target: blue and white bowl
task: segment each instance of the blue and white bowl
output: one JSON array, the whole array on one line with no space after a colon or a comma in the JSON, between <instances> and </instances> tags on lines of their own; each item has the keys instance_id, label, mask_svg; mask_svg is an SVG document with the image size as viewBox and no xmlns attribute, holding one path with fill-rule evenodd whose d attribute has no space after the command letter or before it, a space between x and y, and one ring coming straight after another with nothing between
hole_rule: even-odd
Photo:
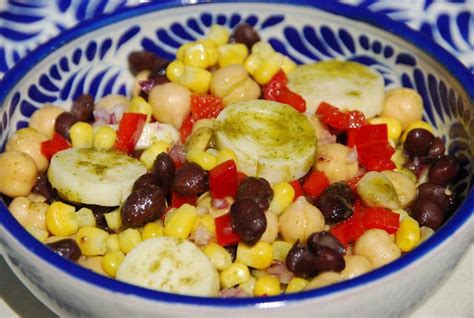
<instances>
[{"instance_id":1,"label":"blue and white bowl","mask_svg":"<svg viewBox=\"0 0 474 318\"><path fill-rule=\"evenodd\" d=\"M27 233L11 215L3 203L0 207L0 245L2 254L16 275L41 301L61 316L90 316L234 317L248 315L253 317L360 316L390 316L404 313L420 301L444 276L448 275L472 241L474 194L472 188L474 181L474 80L472 74L451 55L428 39L402 25L360 9L327 2L299 1L265 1L205 3L183 6L180 1L167 1L121 10L109 16L86 22L41 46L19 62L5 75L0 92L0 145L3 150L8 137L16 130L26 126L32 113L47 101L70 108L72 99L83 93L90 93L98 98L113 93L128 94L134 77L128 72L127 57L131 51L148 50L170 59L181 44L204 35L212 24L217 23L231 28L244 21L254 26L262 37L270 42L275 49L290 56L298 63L334 58L356 61L370 66L383 74L387 88L403 86L415 88L422 95L425 106L424 119L437 128L447 144L450 153L455 153L463 166L453 189L465 199L454 215L424 244L390 264L357 278L326 287L296 294L262 298L230 299L203 298L164 293L126 284L101 276L68 261L53 253Z\"/></svg>"}]
</instances>

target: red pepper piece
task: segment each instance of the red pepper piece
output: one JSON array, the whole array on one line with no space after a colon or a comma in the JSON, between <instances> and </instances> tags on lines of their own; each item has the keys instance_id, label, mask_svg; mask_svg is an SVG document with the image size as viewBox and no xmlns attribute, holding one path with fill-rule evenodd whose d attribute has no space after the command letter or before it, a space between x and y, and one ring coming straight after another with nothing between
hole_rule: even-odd
<instances>
[{"instance_id":1,"label":"red pepper piece","mask_svg":"<svg viewBox=\"0 0 474 318\"><path fill-rule=\"evenodd\" d=\"M348 219L344 221L333 227L330 231L342 244L346 245L354 241L364 233L366 229L362 221L364 215L364 211L360 201L356 201L354 208L354 212L352 216Z\"/></svg>"},{"instance_id":2,"label":"red pepper piece","mask_svg":"<svg viewBox=\"0 0 474 318\"><path fill-rule=\"evenodd\" d=\"M304 195L304 193L303 189L299 180L294 180L289 184L293 187L295 194L293 200L294 201L299 197Z\"/></svg>"},{"instance_id":3,"label":"red pepper piece","mask_svg":"<svg viewBox=\"0 0 474 318\"><path fill-rule=\"evenodd\" d=\"M317 171L312 171L310 175L305 180L303 185L303 189L306 194L316 198L329 186L329 180L325 174L323 173L325 172Z\"/></svg>"},{"instance_id":4,"label":"red pepper piece","mask_svg":"<svg viewBox=\"0 0 474 318\"><path fill-rule=\"evenodd\" d=\"M226 246L236 244L240 242L240 238L238 234L232 229L231 224L231 217L230 213L228 213L214 219L216 231L216 237L218 244L222 246Z\"/></svg>"},{"instance_id":5,"label":"red pepper piece","mask_svg":"<svg viewBox=\"0 0 474 318\"><path fill-rule=\"evenodd\" d=\"M348 181L347 182L348 186L352 189L353 193L356 193L356 190L357 184L360 180L365 174L366 173L363 173L355 177Z\"/></svg>"},{"instance_id":6,"label":"red pepper piece","mask_svg":"<svg viewBox=\"0 0 474 318\"><path fill-rule=\"evenodd\" d=\"M212 199L221 199L227 196L235 197L237 193L238 182L238 178L237 169L235 162L231 159L220 164L215 167L209 171L209 186Z\"/></svg>"},{"instance_id":7,"label":"red pepper piece","mask_svg":"<svg viewBox=\"0 0 474 318\"><path fill-rule=\"evenodd\" d=\"M352 128L347 131L348 136L347 141L347 147L360 146L374 144L386 144L388 141L388 132L386 124L376 124L374 125L366 125L359 128Z\"/></svg>"},{"instance_id":8,"label":"red pepper piece","mask_svg":"<svg viewBox=\"0 0 474 318\"><path fill-rule=\"evenodd\" d=\"M383 208L365 208L364 213L363 224L366 229L375 229L373 228L381 229L386 231L390 234L395 233L399 227L399 214L395 213Z\"/></svg>"},{"instance_id":9,"label":"red pepper piece","mask_svg":"<svg viewBox=\"0 0 474 318\"><path fill-rule=\"evenodd\" d=\"M369 171L376 171L391 170L395 168L395 164L391 160L391 158L395 152L394 148L393 148L387 143L383 144L370 144L359 146L357 146L358 158L359 163L363 166Z\"/></svg>"},{"instance_id":10,"label":"red pepper piece","mask_svg":"<svg viewBox=\"0 0 474 318\"><path fill-rule=\"evenodd\" d=\"M195 121L191 114L187 116L183 122L181 127L179 131L180 133L180 139L183 144L185 143L187 137L191 134L193 126L195 122Z\"/></svg>"},{"instance_id":11,"label":"red pepper piece","mask_svg":"<svg viewBox=\"0 0 474 318\"><path fill-rule=\"evenodd\" d=\"M317 109L316 114L320 121L338 130L345 130L351 128L356 128L364 126L366 123L365 117L363 113L357 110L346 112L341 111L340 109L326 102L321 102Z\"/></svg>"},{"instance_id":12,"label":"red pepper piece","mask_svg":"<svg viewBox=\"0 0 474 318\"><path fill-rule=\"evenodd\" d=\"M119 125L117 132L117 136L114 144L114 148L118 151L127 153L128 154L132 153L139 139L146 121L147 116L145 114L137 113L124 113Z\"/></svg>"},{"instance_id":13,"label":"red pepper piece","mask_svg":"<svg viewBox=\"0 0 474 318\"><path fill-rule=\"evenodd\" d=\"M180 207L184 204L196 205L196 204L198 197L196 196L182 196L178 194L173 191L171 195L171 207L175 208L179 208Z\"/></svg>"},{"instance_id":14,"label":"red pepper piece","mask_svg":"<svg viewBox=\"0 0 474 318\"><path fill-rule=\"evenodd\" d=\"M247 175L245 173L238 171L237 170L238 184L239 186L241 182L246 178L247 178Z\"/></svg>"},{"instance_id":15,"label":"red pepper piece","mask_svg":"<svg viewBox=\"0 0 474 318\"><path fill-rule=\"evenodd\" d=\"M279 102L287 104L291 106L300 112L306 112L306 103L304 99L298 94L290 90L287 86L288 80L285 73L281 70L276 74L275 74L268 84L264 86L263 90L265 99Z\"/></svg>"},{"instance_id":16,"label":"red pepper piece","mask_svg":"<svg viewBox=\"0 0 474 318\"><path fill-rule=\"evenodd\" d=\"M192 116L195 121L206 118L216 118L223 109L223 105L221 97L217 97L210 95L205 94L199 95L191 95L191 110Z\"/></svg>"},{"instance_id":17,"label":"red pepper piece","mask_svg":"<svg viewBox=\"0 0 474 318\"><path fill-rule=\"evenodd\" d=\"M63 136L56 132L55 132L51 140L48 140L41 143L41 150L42 154L50 160L52 156L53 156L58 152L67 149L71 147L69 143Z\"/></svg>"}]
</instances>

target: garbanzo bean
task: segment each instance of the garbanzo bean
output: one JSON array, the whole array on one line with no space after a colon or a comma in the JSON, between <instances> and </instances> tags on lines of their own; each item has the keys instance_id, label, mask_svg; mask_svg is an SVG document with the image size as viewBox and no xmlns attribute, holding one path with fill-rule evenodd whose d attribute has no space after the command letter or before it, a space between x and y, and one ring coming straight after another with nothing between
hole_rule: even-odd
<instances>
[{"instance_id":1,"label":"garbanzo bean","mask_svg":"<svg viewBox=\"0 0 474 318\"><path fill-rule=\"evenodd\" d=\"M405 88L396 88L388 91L385 95L382 112L380 116L397 119L401 124L403 129L407 128L409 124L415 121L421 120L423 113L423 102L419 93L413 89Z\"/></svg>"},{"instance_id":2,"label":"garbanzo bean","mask_svg":"<svg viewBox=\"0 0 474 318\"><path fill-rule=\"evenodd\" d=\"M341 144L335 143L327 144L319 145L315 162L313 167L317 170L325 173L331 183L339 181L346 181L355 177L358 172L358 164L357 160L350 160L349 155L351 150L347 147Z\"/></svg>"},{"instance_id":3,"label":"garbanzo bean","mask_svg":"<svg viewBox=\"0 0 474 318\"><path fill-rule=\"evenodd\" d=\"M277 238L278 234L279 227L278 222L278 216L274 213L271 211L267 211L265 212L266 222L266 228L260 239L260 241L271 243Z\"/></svg>"},{"instance_id":4,"label":"garbanzo bean","mask_svg":"<svg viewBox=\"0 0 474 318\"><path fill-rule=\"evenodd\" d=\"M171 82L161 85L156 86L149 92L149 102L152 108L153 117L163 123L168 123L172 125L176 128L180 128L184 120L190 111L190 107L191 91L182 85Z\"/></svg>"},{"instance_id":5,"label":"garbanzo bean","mask_svg":"<svg viewBox=\"0 0 474 318\"><path fill-rule=\"evenodd\" d=\"M43 107L35 111L32 115L29 123L29 127L33 128L42 133L49 139L53 137L55 130L55 123L56 119L61 113L65 111L65 109L61 107L50 104L45 104Z\"/></svg>"},{"instance_id":6,"label":"garbanzo bean","mask_svg":"<svg viewBox=\"0 0 474 318\"><path fill-rule=\"evenodd\" d=\"M369 260L362 256L358 255L347 255L344 257L346 266L345 268L341 273L342 279L351 279L361 275L368 272L373 268Z\"/></svg>"},{"instance_id":7,"label":"garbanzo bean","mask_svg":"<svg viewBox=\"0 0 474 318\"><path fill-rule=\"evenodd\" d=\"M392 240L386 231L379 229L370 229L357 239L354 246L354 254L363 256L369 260L374 268L377 268L389 263L400 257L401 253L400 249L397 246Z\"/></svg>"},{"instance_id":8,"label":"garbanzo bean","mask_svg":"<svg viewBox=\"0 0 474 318\"><path fill-rule=\"evenodd\" d=\"M0 192L11 197L25 196L28 195L35 184L38 173L37 167L33 159L27 154L16 151L8 151L0 154L0 173Z\"/></svg>"},{"instance_id":9,"label":"garbanzo bean","mask_svg":"<svg viewBox=\"0 0 474 318\"><path fill-rule=\"evenodd\" d=\"M124 111L129 108L130 103L129 99L125 96L121 95L107 95L100 99L95 103L94 109L102 109L110 112L111 111L116 108L122 110L120 111ZM117 118L118 121L121 118Z\"/></svg>"},{"instance_id":10,"label":"garbanzo bean","mask_svg":"<svg viewBox=\"0 0 474 318\"><path fill-rule=\"evenodd\" d=\"M6 151L17 151L22 152L29 155L34 161L37 167L38 171L42 172L46 170L49 164L48 159L42 154L41 149L41 142L48 140L47 136L33 128L27 127L29 128L23 128L15 132L12 137L8 141L6 147Z\"/></svg>"},{"instance_id":11,"label":"garbanzo bean","mask_svg":"<svg viewBox=\"0 0 474 318\"><path fill-rule=\"evenodd\" d=\"M336 283L342 280L341 274L333 272L324 272L315 277L305 286L304 290L308 290L318 288Z\"/></svg>"}]
</instances>

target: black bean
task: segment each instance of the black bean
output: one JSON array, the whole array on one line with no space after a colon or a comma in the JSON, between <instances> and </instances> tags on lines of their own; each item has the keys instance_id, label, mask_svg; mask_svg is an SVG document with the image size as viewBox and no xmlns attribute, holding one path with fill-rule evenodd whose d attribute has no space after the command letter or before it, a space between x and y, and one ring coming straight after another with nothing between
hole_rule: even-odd
<instances>
[{"instance_id":1,"label":"black bean","mask_svg":"<svg viewBox=\"0 0 474 318\"><path fill-rule=\"evenodd\" d=\"M308 237L307 241L308 249L314 253L321 247L326 247L331 249L342 255L344 255L346 251L343 245L339 241L336 237L334 237L331 233L326 231L318 232L313 233Z\"/></svg>"},{"instance_id":2,"label":"black bean","mask_svg":"<svg viewBox=\"0 0 474 318\"><path fill-rule=\"evenodd\" d=\"M145 51L135 51L130 54L128 58L130 69L133 75L135 75L140 72L144 70L152 70L168 62L168 61L158 56L151 52Z\"/></svg>"},{"instance_id":3,"label":"black bean","mask_svg":"<svg viewBox=\"0 0 474 318\"><path fill-rule=\"evenodd\" d=\"M420 226L427 226L435 230L443 223L444 219L444 213L440 206L439 206L434 202L427 198L422 198L416 200L410 208L412 217L417 220Z\"/></svg>"},{"instance_id":4,"label":"black bean","mask_svg":"<svg viewBox=\"0 0 474 318\"><path fill-rule=\"evenodd\" d=\"M351 189L346 183L342 182L338 182L332 184L320 194L315 203L316 207L321 211L327 223L337 223L349 218L353 213L353 203L355 202L355 198Z\"/></svg>"},{"instance_id":5,"label":"black bean","mask_svg":"<svg viewBox=\"0 0 474 318\"><path fill-rule=\"evenodd\" d=\"M448 185L457 175L459 171L459 164L456 158L452 155L445 155L436 160L430 168L429 173L429 180L434 183L444 186Z\"/></svg>"},{"instance_id":6,"label":"black bean","mask_svg":"<svg viewBox=\"0 0 474 318\"><path fill-rule=\"evenodd\" d=\"M78 260L81 255L81 251L75 240L71 239L64 239L51 243L46 244L47 248L48 247L52 250L57 254L67 259L74 261Z\"/></svg>"},{"instance_id":7,"label":"black bean","mask_svg":"<svg viewBox=\"0 0 474 318\"><path fill-rule=\"evenodd\" d=\"M348 203L352 205L355 201L355 197L353 192L352 190L346 182L341 181L339 182L332 183L328 188L327 187L323 193L334 195L338 195L344 198Z\"/></svg>"},{"instance_id":8,"label":"black bean","mask_svg":"<svg viewBox=\"0 0 474 318\"><path fill-rule=\"evenodd\" d=\"M154 186L159 186L161 187L162 182L161 177L158 173L154 173L150 172L142 175L135 181L133 185L132 192L133 192L141 188L146 188L153 185Z\"/></svg>"},{"instance_id":9,"label":"black bean","mask_svg":"<svg viewBox=\"0 0 474 318\"><path fill-rule=\"evenodd\" d=\"M180 195L187 196L191 196L200 194L205 192L209 189L208 180L208 175L205 170L195 163L188 163L178 169L174 177L172 185L173 190Z\"/></svg>"},{"instance_id":10,"label":"black bean","mask_svg":"<svg viewBox=\"0 0 474 318\"><path fill-rule=\"evenodd\" d=\"M285 262L287 268L296 275L301 276L307 276L305 275L314 276L320 272L316 265L317 261L316 255L310 251L297 241L292 247L288 253Z\"/></svg>"},{"instance_id":11,"label":"black bean","mask_svg":"<svg viewBox=\"0 0 474 318\"><path fill-rule=\"evenodd\" d=\"M265 231L267 224L264 210L253 200L248 198L246 199L238 199L232 204L230 209L231 219L231 225L233 230L238 233L242 241L247 244L253 244L257 242Z\"/></svg>"},{"instance_id":12,"label":"black bean","mask_svg":"<svg viewBox=\"0 0 474 318\"><path fill-rule=\"evenodd\" d=\"M166 70L168 66L170 62L171 61L163 60L161 64L157 65L153 68L151 70L148 76L148 80L154 80L154 86L163 84L169 82L169 81L166 75Z\"/></svg>"},{"instance_id":13,"label":"black bean","mask_svg":"<svg viewBox=\"0 0 474 318\"><path fill-rule=\"evenodd\" d=\"M319 272L324 272L329 271L338 272L342 271L345 267L345 261L342 255L336 251L329 247L324 246L320 246L314 253L316 256L316 267Z\"/></svg>"},{"instance_id":14,"label":"black bean","mask_svg":"<svg viewBox=\"0 0 474 318\"><path fill-rule=\"evenodd\" d=\"M68 140L71 141L69 134L70 129L74 124L78 122L78 120L72 113L68 112L63 112L56 118L55 125L55 131L61 135Z\"/></svg>"},{"instance_id":15,"label":"black bean","mask_svg":"<svg viewBox=\"0 0 474 318\"><path fill-rule=\"evenodd\" d=\"M425 129L419 128L411 130L408 134L404 143L404 149L412 156L417 156L419 157L426 156L432 144L434 139L434 135L429 131Z\"/></svg>"},{"instance_id":16,"label":"black bean","mask_svg":"<svg viewBox=\"0 0 474 318\"><path fill-rule=\"evenodd\" d=\"M445 154L445 146L442 140L438 137L436 137L433 141L430 147L428 152L428 156L432 158L437 158Z\"/></svg>"},{"instance_id":17,"label":"black bean","mask_svg":"<svg viewBox=\"0 0 474 318\"><path fill-rule=\"evenodd\" d=\"M50 204L53 202L58 200L59 198L56 190L52 188L47 176L47 172L38 177L36 182L32 190L34 193L42 195L46 200L47 203Z\"/></svg>"},{"instance_id":18,"label":"black bean","mask_svg":"<svg viewBox=\"0 0 474 318\"><path fill-rule=\"evenodd\" d=\"M164 195L160 187L151 185L146 188L139 188L138 190L134 191L128 196L121 209L121 214L122 222L125 226L134 227L142 226L149 222L152 222L158 219L164 211L166 206Z\"/></svg>"},{"instance_id":19,"label":"black bean","mask_svg":"<svg viewBox=\"0 0 474 318\"><path fill-rule=\"evenodd\" d=\"M269 204L273 197L273 191L268 181L263 178L247 177L239 184L238 190L236 198L239 199L252 199L265 211L269 208Z\"/></svg>"},{"instance_id":20,"label":"black bean","mask_svg":"<svg viewBox=\"0 0 474 318\"><path fill-rule=\"evenodd\" d=\"M71 112L79 121L88 122L92 122L94 119L93 113L94 105L94 99L91 95L83 94L78 97L74 102L72 107Z\"/></svg>"},{"instance_id":21,"label":"black bean","mask_svg":"<svg viewBox=\"0 0 474 318\"><path fill-rule=\"evenodd\" d=\"M152 172L159 174L161 177L161 187L165 194L169 192L175 173L175 166L172 158L166 153L162 152L157 156L155 160L152 168Z\"/></svg>"},{"instance_id":22,"label":"black bean","mask_svg":"<svg viewBox=\"0 0 474 318\"><path fill-rule=\"evenodd\" d=\"M254 28L250 25L246 23L242 23L237 26L234 31L230 38L230 42L233 43L238 42L236 43L241 43L245 44L248 48L250 50L254 44L261 40L258 34Z\"/></svg>"},{"instance_id":23,"label":"black bean","mask_svg":"<svg viewBox=\"0 0 474 318\"><path fill-rule=\"evenodd\" d=\"M418 186L418 199L425 199L423 198L429 199L439 205L443 211L448 210L450 203L450 199L446 193L446 189L441 186L431 182L426 182Z\"/></svg>"}]
</instances>

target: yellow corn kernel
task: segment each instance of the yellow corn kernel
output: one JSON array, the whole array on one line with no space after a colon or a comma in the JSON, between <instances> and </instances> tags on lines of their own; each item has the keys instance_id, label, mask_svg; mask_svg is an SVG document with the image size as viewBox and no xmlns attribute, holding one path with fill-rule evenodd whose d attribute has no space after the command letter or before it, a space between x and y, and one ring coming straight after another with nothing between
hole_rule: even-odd
<instances>
[{"instance_id":1,"label":"yellow corn kernel","mask_svg":"<svg viewBox=\"0 0 474 318\"><path fill-rule=\"evenodd\" d=\"M146 239L155 237L159 237L164 235L164 229L162 224L160 223L150 222L145 225L142 232L141 237L142 235L142 240L146 240Z\"/></svg>"},{"instance_id":2,"label":"yellow corn kernel","mask_svg":"<svg viewBox=\"0 0 474 318\"><path fill-rule=\"evenodd\" d=\"M179 238L187 238L191 232L196 221L198 217L197 211L195 207L189 204L184 204L173 213L170 217L165 224L164 231L165 236L171 236Z\"/></svg>"},{"instance_id":3,"label":"yellow corn kernel","mask_svg":"<svg viewBox=\"0 0 474 318\"><path fill-rule=\"evenodd\" d=\"M274 276L270 275L265 275L257 280L255 284L254 291L254 295L257 296L275 296L280 294L280 282L278 278Z\"/></svg>"},{"instance_id":4,"label":"yellow corn kernel","mask_svg":"<svg viewBox=\"0 0 474 318\"><path fill-rule=\"evenodd\" d=\"M91 125L85 122L76 122L70 129L70 134L71 142L73 147L82 149L87 148L93 148L93 142L94 136L93 129Z\"/></svg>"},{"instance_id":5,"label":"yellow corn kernel","mask_svg":"<svg viewBox=\"0 0 474 318\"><path fill-rule=\"evenodd\" d=\"M255 72L253 76L256 82L262 85L267 84L272 78L281 68L283 61L283 55L280 53L273 52L267 59L263 60L260 66Z\"/></svg>"},{"instance_id":6,"label":"yellow corn kernel","mask_svg":"<svg viewBox=\"0 0 474 318\"><path fill-rule=\"evenodd\" d=\"M203 251L210 260L216 269L220 271L228 269L232 264L232 257L228 251L223 247L215 243L211 242L203 248Z\"/></svg>"},{"instance_id":7,"label":"yellow corn kernel","mask_svg":"<svg viewBox=\"0 0 474 318\"><path fill-rule=\"evenodd\" d=\"M217 158L214 156L203 150L197 149L190 149L186 154L186 160L189 162L193 162L197 164L203 168L205 170L210 170L216 166L217 164Z\"/></svg>"},{"instance_id":8,"label":"yellow corn kernel","mask_svg":"<svg viewBox=\"0 0 474 318\"><path fill-rule=\"evenodd\" d=\"M408 212L406 210L402 209L395 209L397 210L392 210L392 212L399 214L399 220L401 223L404 218L409 216Z\"/></svg>"},{"instance_id":9,"label":"yellow corn kernel","mask_svg":"<svg viewBox=\"0 0 474 318\"><path fill-rule=\"evenodd\" d=\"M115 142L116 138L116 133L114 129L112 127L108 126L100 126L102 127L98 128L94 136L93 145L95 149L100 150L108 150L112 148Z\"/></svg>"},{"instance_id":10,"label":"yellow corn kernel","mask_svg":"<svg viewBox=\"0 0 474 318\"><path fill-rule=\"evenodd\" d=\"M120 209L118 208L110 212L104 214L104 215L108 228L114 231L115 231L119 230L122 226L122 221L120 211Z\"/></svg>"},{"instance_id":11,"label":"yellow corn kernel","mask_svg":"<svg viewBox=\"0 0 474 318\"><path fill-rule=\"evenodd\" d=\"M297 64L292 60L289 57L285 56L284 55L283 61L281 67L285 74L289 74L292 71L297 67Z\"/></svg>"},{"instance_id":12,"label":"yellow corn kernel","mask_svg":"<svg viewBox=\"0 0 474 318\"><path fill-rule=\"evenodd\" d=\"M239 284L239 287L243 289L248 295L253 295L254 293L254 289L256 281L256 278L252 276L250 276L248 280L244 282Z\"/></svg>"},{"instance_id":13,"label":"yellow corn kernel","mask_svg":"<svg viewBox=\"0 0 474 318\"><path fill-rule=\"evenodd\" d=\"M48 231L45 230L32 225L27 225L25 228L30 234L38 240L38 241L43 242L47 239L49 235Z\"/></svg>"},{"instance_id":14,"label":"yellow corn kernel","mask_svg":"<svg viewBox=\"0 0 474 318\"><path fill-rule=\"evenodd\" d=\"M288 242L284 241L275 241L272 243L273 253L273 259L278 261L283 262L285 261L286 257L292 246L292 244Z\"/></svg>"},{"instance_id":15,"label":"yellow corn kernel","mask_svg":"<svg viewBox=\"0 0 474 318\"><path fill-rule=\"evenodd\" d=\"M402 220L398 229L396 233L396 237L395 242L402 252L407 252L411 250L416 247L420 238L420 228L418 222L409 215Z\"/></svg>"},{"instance_id":16,"label":"yellow corn kernel","mask_svg":"<svg viewBox=\"0 0 474 318\"><path fill-rule=\"evenodd\" d=\"M147 115L146 123L147 122L151 121L152 108L150 104L143 98L140 96L135 96L130 100L130 104L126 112L139 113Z\"/></svg>"},{"instance_id":17,"label":"yellow corn kernel","mask_svg":"<svg viewBox=\"0 0 474 318\"><path fill-rule=\"evenodd\" d=\"M140 162L142 162L145 167L149 170L151 170L155 161L156 157L161 153L166 152L170 149L170 144L166 142L162 141L158 141L145 150L140 156Z\"/></svg>"},{"instance_id":18,"label":"yellow corn kernel","mask_svg":"<svg viewBox=\"0 0 474 318\"><path fill-rule=\"evenodd\" d=\"M68 236L72 235L78 231L79 225L75 213L75 209L73 206L62 203L63 202L56 201L51 204L48 208L46 215L46 221L49 232L56 236Z\"/></svg>"},{"instance_id":19,"label":"yellow corn kernel","mask_svg":"<svg viewBox=\"0 0 474 318\"><path fill-rule=\"evenodd\" d=\"M434 133L434 130L432 126L428 123L420 120L421 121L416 121L411 123L405 130L403 134L401 139L401 143L404 143L408 134L411 130L419 128L427 130L431 132L432 133Z\"/></svg>"},{"instance_id":20,"label":"yellow corn kernel","mask_svg":"<svg viewBox=\"0 0 474 318\"><path fill-rule=\"evenodd\" d=\"M287 293L296 293L302 291L308 283L309 282L305 279L298 277L293 277L287 286L286 290L284 291Z\"/></svg>"},{"instance_id":21,"label":"yellow corn kernel","mask_svg":"<svg viewBox=\"0 0 474 318\"><path fill-rule=\"evenodd\" d=\"M233 161L237 164L238 161L237 156L234 151L228 148L224 148L218 152L216 165L217 165L229 160L235 160Z\"/></svg>"},{"instance_id":22,"label":"yellow corn kernel","mask_svg":"<svg viewBox=\"0 0 474 318\"><path fill-rule=\"evenodd\" d=\"M106 242L106 246L107 252L111 252L120 251L120 246L118 238L118 234L111 234L107 237Z\"/></svg>"},{"instance_id":23,"label":"yellow corn kernel","mask_svg":"<svg viewBox=\"0 0 474 318\"><path fill-rule=\"evenodd\" d=\"M179 79L178 82L192 91L198 93L204 93L208 91L211 82L212 74L207 70L194 67L185 65L184 67L184 71L182 75Z\"/></svg>"},{"instance_id":24,"label":"yellow corn kernel","mask_svg":"<svg viewBox=\"0 0 474 318\"><path fill-rule=\"evenodd\" d=\"M119 242L120 250L125 254L129 253L132 249L142 241L141 236L139 230L130 228L118 234L118 238Z\"/></svg>"},{"instance_id":25,"label":"yellow corn kernel","mask_svg":"<svg viewBox=\"0 0 474 318\"><path fill-rule=\"evenodd\" d=\"M282 213L292 202L295 194L294 188L290 184L286 182L281 182L273 186L273 194L274 192L273 198L270 204L270 210L278 215Z\"/></svg>"},{"instance_id":26,"label":"yellow corn kernel","mask_svg":"<svg viewBox=\"0 0 474 318\"><path fill-rule=\"evenodd\" d=\"M87 256L91 256L104 255L107 250L106 241L109 233L97 227L85 226L78 230L76 237L76 242L81 250L82 255Z\"/></svg>"},{"instance_id":27,"label":"yellow corn kernel","mask_svg":"<svg viewBox=\"0 0 474 318\"><path fill-rule=\"evenodd\" d=\"M194 43L192 42L187 42L185 43L179 47L176 53L176 58L177 60L182 62L184 59L185 50Z\"/></svg>"},{"instance_id":28,"label":"yellow corn kernel","mask_svg":"<svg viewBox=\"0 0 474 318\"><path fill-rule=\"evenodd\" d=\"M247 46L241 43L233 43L229 44L225 44L218 46L219 57L218 58L218 63L220 67L224 67L228 65L235 64L243 64L245 59L248 54L248 50Z\"/></svg>"},{"instance_id":29,"label":"yellow corn kernel","mask_svg":"<svg viewBox=\"0 0 474 318\"><path fill-rule=\"evenodd\" d=\"M208 66L211 66L217 63L218 59L218 52L215 43L209 39L202 38L195 42L203 45L207 55L208 61Z\"/></svg>"},{"instance_id":30,"label":"yellow corn kernel","mask_svg":"<svg viewBox=\"0 0 474 318\"><path fill-rule=\"evenodd\" d=\"M85 208L81 208L75 213L78 223L79 227L89 226L93 226L92 227L96 226L96 222L95 217L91 209Z\"/></svg>"},{"instance_id":31,"label":"yellow corn kernel","mask_svg":"<svg viewBox=\"0 0 474 318\"><path fill-rule=\"evenodd\" d=\"M435 231L429 227L425 226L422 226L420 229L420 239L418 243L418 245L419 245L425 241L435 233Z\"/></svg>"},{"instance_id":32,"label":"yellow corn kernel","mask_svg":"<svg viewBox=\"0 0 474 318\"><path fill-rule=\"evenodd\" d=\"M245 69L249 74L253 76L258 68L259 68L262 62L262 60L259 56L258 54L254 54L252 53L246 58L243 65Z\"/></svg>"},{"instance_id":33,"label":"yellow corn kernel","mask_svg":"<svg viewBox=\"0 0 474 318\"><path fill-rule=\"evenodd\" d=\"M106 273L112 277L115 277L117 272L118 268L125 257L123 253L119 251L114 251L116 252L107 252L102 259L102 265L103 269Z\"/></svg>"},{"instance_id":34,"label":"yellow corn kernel","mask_svg":"<svg viewBox=\"0 0 474 318\"><path fill-rule=\"evenodd\" d=\"M213 24L210 29L208 34L207 37L217 45L221 45L226 43L229 41L230 33L228 29L222 26L217 24Z\"/></svg>"},{"instance_id":35,"label":"yellow corn kernel","mask_svg":"<svg viewBox=\"0 0 474 318\"><path fill-rule=\"evenodd\" d=\"M236 259L240 262L254 268L259 269L263 269L268 267L272 263L273 257L273 250L272 245L266 242L257 242L254 246L249 246L243 243L239 243L237 250L237 255Z\"/></svg>"},{"instance_id":36,"label":"yellow corn kernel","mask_svg":"<svg viewBox=\"0 0 474 318\"><path fill-rule=\"evenodd\" d=\"M193 227L193 231L195 231L198 226L201 225L215 237L215 223L214 219L211 215L207 214L200 216L196 221L194 226Z\"/></svg>"},{"instance_id":37,"label":"yellow corn kernel","mask_svg":"<svg viewBox=\"0 0 474 318\"><path fill-rule=\"evenodd\" d=\"M228 269L221 271L219 275L220 277L220 284L222 288L230 288L237 285L247 281L250 277L250 273L248 268L246 265L239 262L234 262Z\"/></svg>"},{"instance_id":38,"label":"yellow corn kernel","mask_svg":"<svg viewBox=\"0 0 474 318\"><path fill-rule=\"evenodd\" d=\"M263 60L264 60L270 57L270 55L274 53L275 52L271 45L267 42L265 41L259 41L253 45L251 51L252 53L257 55Z\"/></svg>"},{"instance_id":39,"label":"yellow corn kernel","mask_svg":"<svg viewBox=\"0 0 474 318\"><path fill-rule=\"evenodd\" d=\"M369 119L369 123L373 125L374 124L385 124L387 125L388 137L395 142L397 142L400 136L402 131L402 127L400 122L396 119L387 117L377 117Z\"/></svg>"},{"instance_id":40,"label":"yellow corn kernel","mask_svg":"<svg viewBox=\"0 0 474 318\"><path fill-rule=\"evenodd\" d=\"M204 45L200 43L193 42L184 46L182 59L180 59L184 64L190 66L203 69L207 68L209 66L209 62L206 51Z\"/></svg>"},{"instance_id":41,"label":"yellow corn kernel","mask_svg":"<svg viewBox=\"0 0 474 318\"><path fill-rule=\"evenodd\" d=\"M184 73L184 69L185 67L184 63L178 60L175 60L169 64L166 69L166 75L168 79L172 82L179 82L179 80Z\"/></svg>"}]
</instances>

